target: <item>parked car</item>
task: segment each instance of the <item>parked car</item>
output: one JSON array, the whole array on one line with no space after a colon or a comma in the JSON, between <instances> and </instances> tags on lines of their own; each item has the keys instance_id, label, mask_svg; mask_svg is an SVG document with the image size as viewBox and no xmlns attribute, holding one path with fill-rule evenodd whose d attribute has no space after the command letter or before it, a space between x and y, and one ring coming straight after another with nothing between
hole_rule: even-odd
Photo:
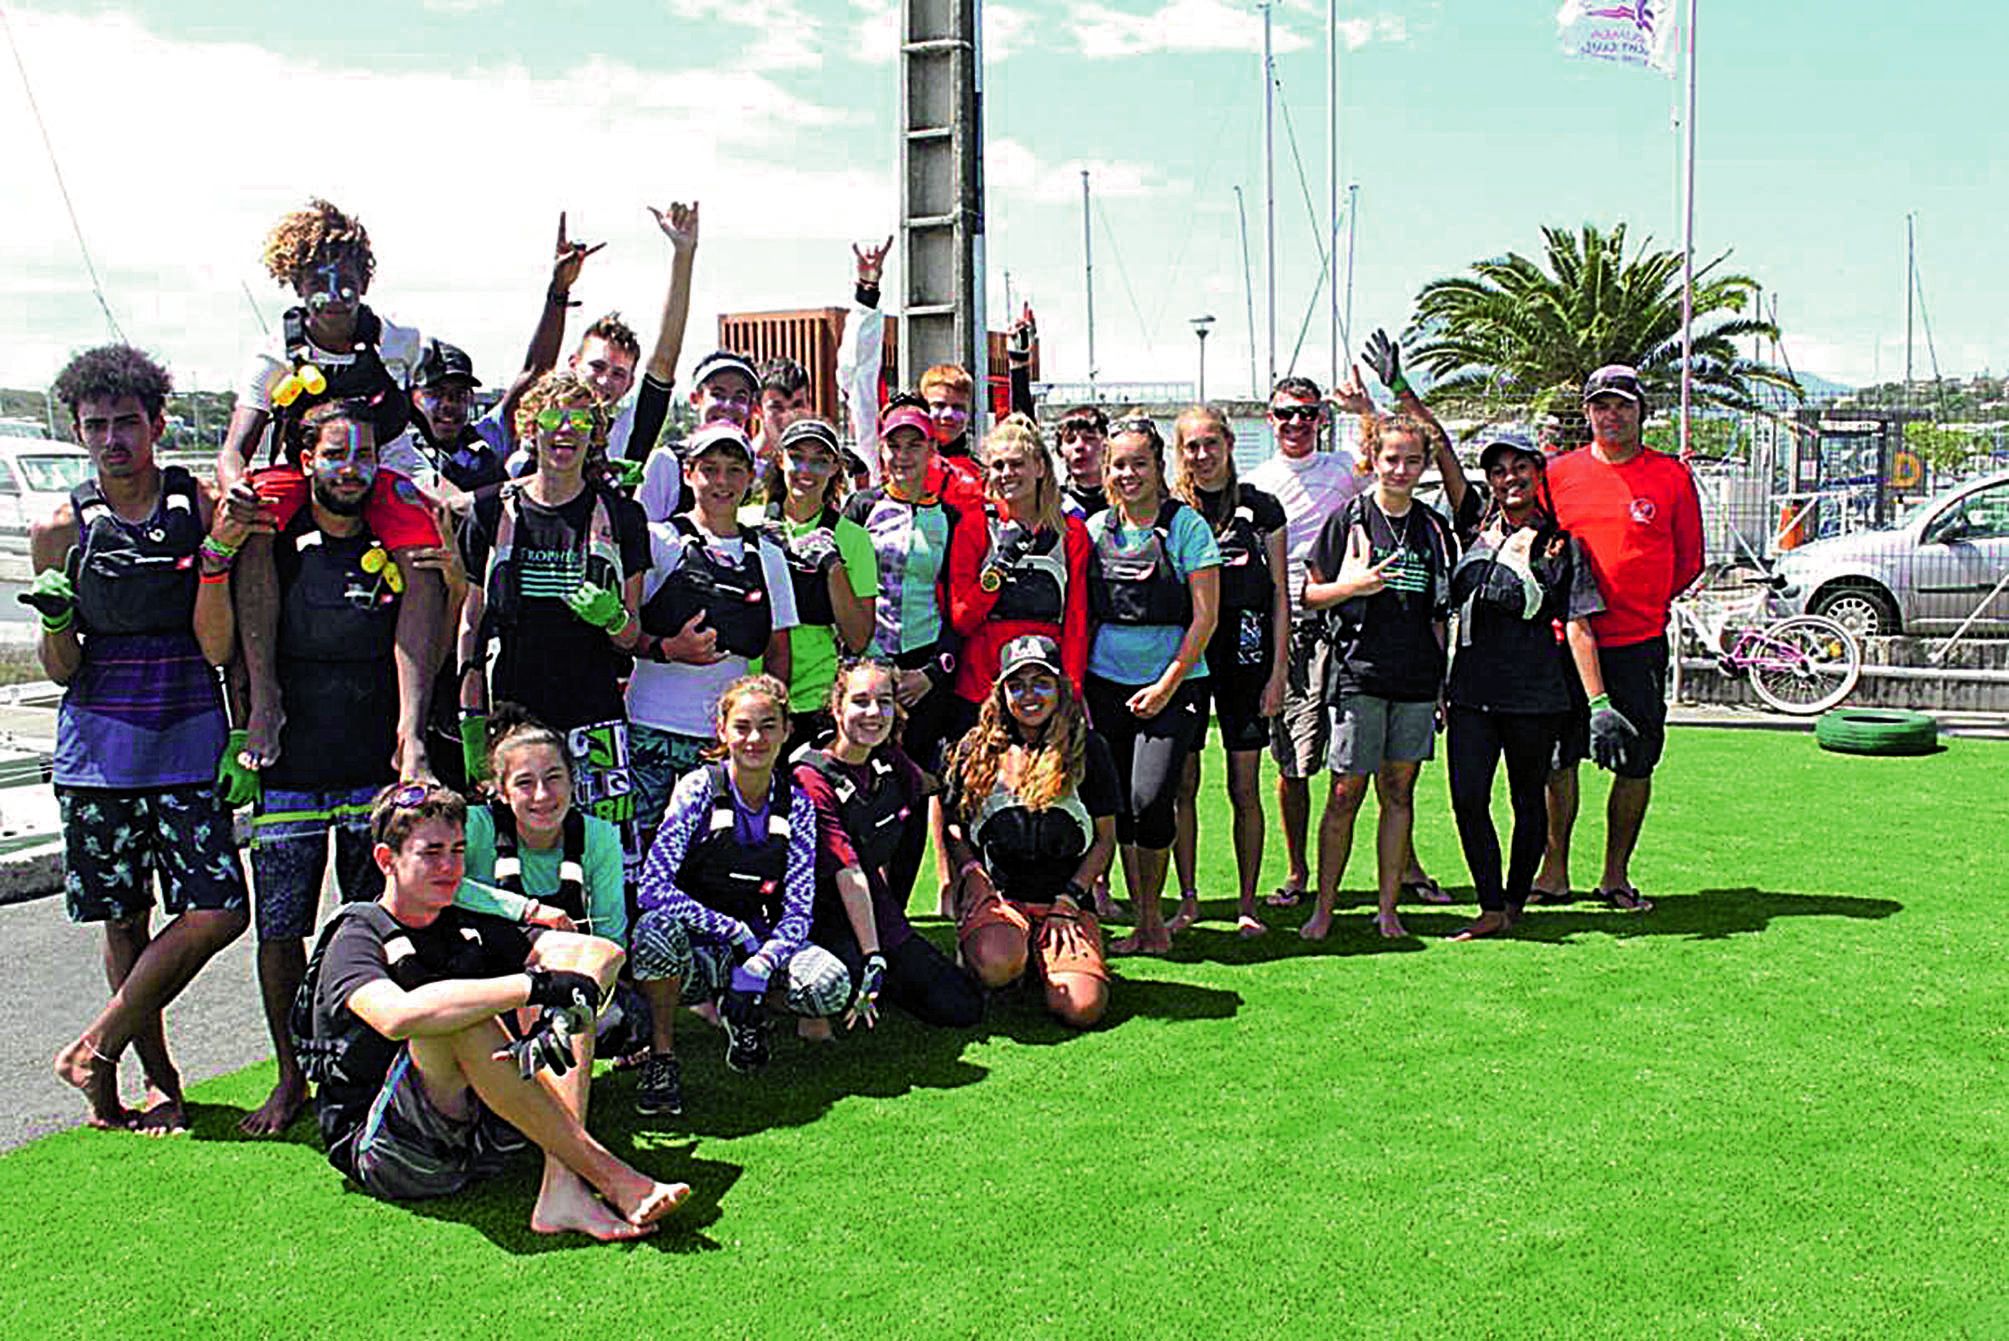
<instances>
[{"instance_id":1,"label":"parked car","mask_svg":"<svg viewBox=\"0 0 2009 1341\"><path fill-rule=\"evenodd\" d=\"M71 489L90 474L90 457L81 448L49 439L0 434L0 552L27 554L29 525L49 516L68 496Z\"/></svg>"},{"instance_id":2,"label":"parked car","mask_svg":"<svg viewBox=\"0 0 2009 1341\"><path fill-rule=\"evenodd\" d=\"M2009 594L2002 581L2009 572L2009 471L1965 483L1919 503L1889 528L1854 533L1813 542L1782 554L1775 571L1788 583L1784 597L1793 610L1828 615L1861 636L1949 634L1974 615L1969 634L2009 636Z\"/></svg>"}]
</instances>

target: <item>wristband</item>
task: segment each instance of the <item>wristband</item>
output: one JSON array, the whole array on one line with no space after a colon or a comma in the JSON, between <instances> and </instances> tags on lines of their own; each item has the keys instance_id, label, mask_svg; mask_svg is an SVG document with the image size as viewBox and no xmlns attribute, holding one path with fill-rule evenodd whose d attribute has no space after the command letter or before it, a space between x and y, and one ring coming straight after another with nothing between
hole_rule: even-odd
<instances>
[{"instance_id":1,"label":"wristband","mask_svg":"<svg viewBox=\"0 0 2009 1341\"><path fill-rule=\"evenodd\" d=\"M554 286L547 289L546 300L548 304L554 304L562 306L571 306L569 292L557 290Z\"/></svg>"},{"instance_id":2,"label":"wristband","mask_svg":"<svg viewBox=\"0 0 2009 1341\"><path fill-rule=\"evenodd\" d=\"M1405 375L1399 373L1390 385L1391 392L1398 398L1415 396L1413 389Z\"/></svg>"},{"instance_id":3,"label":"wristband","mask_svg":"<svg viewBox=\"0 0 2009 1341\"><path fill-rule=\"evenodd\" d=\"M1070 879L1062 890L1063 895L1073 900L1079 908L1088 908L1092 902L1090 891L1081 885L1078 880Z\"/></svg>"},{"instance_id":4,"label":"wristband","mask_svg":"<svg viewBox=\"0 0 2009 1341\"><path fill-rule=\"evenodd\" d=\"M53 635L62 633L71 629L75 617L73 609L66 609L60 617L53 620L46 615L41 618L41 625L44 632Z\"/></svg>"},{"instance_id":5,"label":"wristband","mask_svg":"<svg viewBox=\"0 0 2009 1341\"><path fill-rule=\"evenodd\" d=\"M524 904L520 918L520 925L531 925L533 911L539 906L536 899L528 899Z\"/></svg>"},{"instance_id":6,"label":"wristband","mask_svg":"<svg viewBox=\"0 0 2009 1341\"><path fill-rule=\"evenodd\" d=\"M231 570L228 566L214 572L204 571L198 573L198 582L202 585L213 585L228 582Z\"/></svg>"},{"instance_id":7,"label":"wristband","mask_svg":"<svg viewBox=\"0 0 2009 1341\"><path fill-rule=\"evenodd\" d=\"M227 545L211 536L205 536L198 547L198 552L203 557L214 561L223 568L228 569L233 563L242 546Z\"/></svg>"},{"instance_id":8,"label":"wristband","mask_svg":"<svg viewBox=\"0 0 2009 1341\"><path fill-rule=\"evenodd\" d=\"M1589 707L1593 712L1610 707L1610 702L1608 693L1600 693L1589 700Z\"/></svg>"}]
</instances>

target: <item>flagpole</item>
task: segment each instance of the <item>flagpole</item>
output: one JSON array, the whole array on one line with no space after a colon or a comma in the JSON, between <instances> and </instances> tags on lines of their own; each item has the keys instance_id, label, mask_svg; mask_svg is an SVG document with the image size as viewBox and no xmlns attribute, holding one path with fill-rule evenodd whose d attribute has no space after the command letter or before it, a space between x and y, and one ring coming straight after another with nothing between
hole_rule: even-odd
<instances>
[{"instance_id":1,"label":"flagpole","mask_svg":"<svg viewBox=\"0 0 2009 1341\"><path fill-rule=\"evenodd\" d=\"M1689 456L1693 346L1692 336L1694 265L1696 105L1696 36L1698 0L1689 0L1686 33L1686 101L1684 167L1685 188L1682 311L1682 360L1680 394L1679 447L1684 460Z\"/></svg>"}]
</instances>

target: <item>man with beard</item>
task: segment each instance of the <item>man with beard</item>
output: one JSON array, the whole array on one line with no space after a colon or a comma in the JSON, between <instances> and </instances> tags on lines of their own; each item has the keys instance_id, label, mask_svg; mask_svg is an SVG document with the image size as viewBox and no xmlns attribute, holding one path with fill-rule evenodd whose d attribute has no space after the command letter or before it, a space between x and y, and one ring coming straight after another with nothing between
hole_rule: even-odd
<instances>
[{"instance_id":1,"label":"man with beard","mask_svg":"<svg viewBox=\"0 0 2009 1341\"><path fill-rule=\"evenodd\" d=\"M372 856L369 822L373 797L397 776L391 764L401 721L416 720L417 706L401 704L393 650L405 576L364 519L364 505L378 473L378 452L365 405L338 400L311 409L289 429L289 450L309 487L309 502L277 536L273 548L280 603L275 663L284 714L279 757L259 773L262 793L254 807L252 866L261 996L278 1063L278 1079L267 1101L239 1124L248 1135L278 1135L294 1120L307 1096L306 1082L288 1034L287 1015L306 969L305 938L313 931L332 834L337 887L344 903L374 897L382 887Z\"/></svg>"}]
</instances>

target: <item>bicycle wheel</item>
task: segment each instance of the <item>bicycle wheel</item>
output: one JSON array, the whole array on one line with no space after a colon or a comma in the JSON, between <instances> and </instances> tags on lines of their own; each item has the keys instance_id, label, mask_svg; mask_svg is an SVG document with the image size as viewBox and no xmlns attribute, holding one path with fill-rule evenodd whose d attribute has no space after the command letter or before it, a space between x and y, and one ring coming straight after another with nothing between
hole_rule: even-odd
<instances>
[{"instance_id":1,"label":"bicycle wheel","mask_svg":"<svg viewBox=\"0 0 2009 1341\"><path fill-rule=\"evenodd\" d=\"M1756 633L1750 647L1743 650L1750 682L1760 699L1777 711L1795 715L1815 715L1837 706L1853 690L1861 674L1861 651L1856 639L1840 623L1822 616L1801 615L1785 618Z\"/></svg>"}]
</instances>

